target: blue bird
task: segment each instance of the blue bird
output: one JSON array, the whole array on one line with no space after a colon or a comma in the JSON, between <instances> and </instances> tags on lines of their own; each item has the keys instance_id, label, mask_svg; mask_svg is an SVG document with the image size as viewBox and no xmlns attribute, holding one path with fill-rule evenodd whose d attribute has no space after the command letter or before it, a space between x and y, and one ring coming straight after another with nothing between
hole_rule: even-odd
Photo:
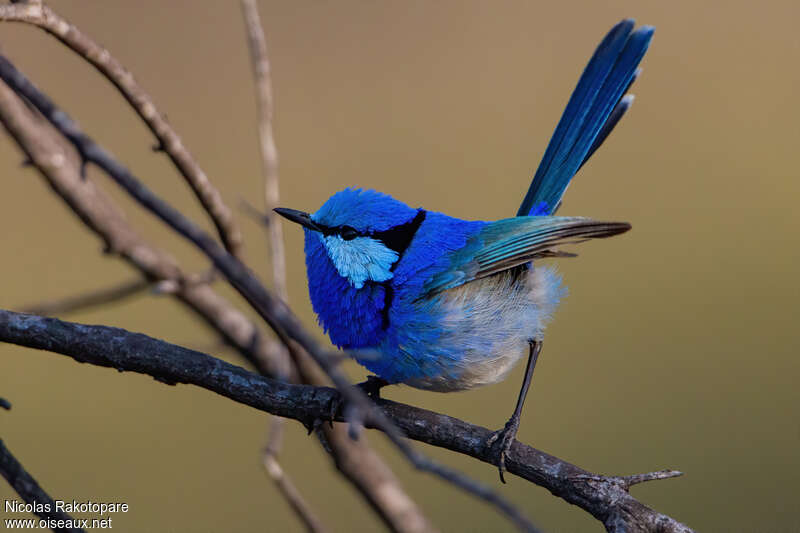
<instances>
[{"instance_id":1,"label":"blue bird","mask_svg":"<svg viewBox=\"0 0 800 533\"><path fill-rule=\"evenodd\" d=\"M502 481L506 455L515 438L523 405L541 348L544 330L565 291L555 270L538 262L542 258L572 256L560 250L560 246L619 234L631 229L628 223L596 221L588 218L553 216L571 179L609 134L633 101L626 92L639 73L637 69L655 30L647 26L634 30L634 20L623 20L611 29L599 45L580 78L515 217L491 222L463 220L420 208L412 208L390 196L371 190L348 188L333 195L313 214L279 207L274 211L304 227L308 285L313 308L331 341L376 375L362 385L376 397L381 386L400 383L422 389L446 392L464 390L501 381L522 357L529 355L525 378L511 419L486 442L495 455Z\"/></svg>"}]
</instances>

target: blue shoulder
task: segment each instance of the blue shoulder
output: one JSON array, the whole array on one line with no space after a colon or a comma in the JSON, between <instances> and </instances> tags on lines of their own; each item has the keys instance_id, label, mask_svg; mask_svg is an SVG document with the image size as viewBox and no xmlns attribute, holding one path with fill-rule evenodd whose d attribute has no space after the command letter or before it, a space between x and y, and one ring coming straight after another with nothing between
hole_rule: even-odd
<instances>
[{"instance_id":1,"label":"blue shoulder","mask_svg":"<svg viewBox=\"0 0 800 533\"><path fill-rule=\"evenodd\" d=\"M413 240L395 269L392 285L397 288L401 287L404 293L418 297L426 281L433 276L449 269L453 253L464 249L470 239L487 226L487 222L462 220L435 212L427 212L426 217L415 235Z\"/></svg>"}]
</instances>

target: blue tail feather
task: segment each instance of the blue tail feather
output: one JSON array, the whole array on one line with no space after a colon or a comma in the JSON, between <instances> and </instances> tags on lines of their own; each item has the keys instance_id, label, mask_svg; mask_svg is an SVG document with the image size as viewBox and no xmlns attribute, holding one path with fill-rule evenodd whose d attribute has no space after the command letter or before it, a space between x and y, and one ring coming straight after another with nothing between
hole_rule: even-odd
<instances>
[{"instance_id":1,"label":"blue tail feather","mask_svg":"<svg viewBox=\"0 0 800 533\"><path fill-rule=\"evenodd\" d=\"M636 70L632 79L623 93L623 95L613 109L611 113L592 144L590 149L581 164L581 168L588 160L605 140L616 125L625 113L629 109L633 102L634 98L634 94L626 94L641 72L641 68Z\"/></svg>"},{"instance_id":2,"label":"blue tail feather","mask_svg":"<svg viewBox=\"0 0 800 533\"><path fill-rule=\"evenodd\" d=\"M632 99L623 97L638 73L637 67L649 45L654 29L648 25L633 31L634 21L629 19L622 21L612 28L600 44L584 70L555 131L517 215L550 215L558 208L562 196L573 176L605 139L630 105Z\"/></svg>"}]
</instances>

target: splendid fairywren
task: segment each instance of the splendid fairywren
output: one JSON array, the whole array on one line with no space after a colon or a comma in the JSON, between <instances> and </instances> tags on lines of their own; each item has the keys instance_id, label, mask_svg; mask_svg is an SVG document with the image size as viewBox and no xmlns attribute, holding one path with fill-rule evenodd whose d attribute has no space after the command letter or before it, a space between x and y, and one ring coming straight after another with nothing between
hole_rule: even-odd
<instances>
[{"instance_id":1,"label":"splendid fairywren","mask_svg":"<svg viewBox=\"0 0 800 533\"><path fill-rule=\"evenodd\" d=\"M524 355L528 355L526 374L513 415L503 429L495 432L486 445L494 446L502 480L506 454L516 435L523 404L541 348L544 329L564 292L559 276L539 259L573 255L560 251L561 245L620 234L631 228L627 223L596 221L588 218L553 216L571 179L605 139L634 99L625 93L639 73L637 66L648 48L654 29L646 26L633 31L634 21L625 19L612 28L595 51L577 84L515 218L491 222L463 220L420 208L415 209L387 195L370 190L346 189L335 194L314 214L279 207L274 211L304 227L308 285L314 310L333 343L349 352L365 367L379 376L370 382L375 393L381 385L399 383L434 391L459 391L502 380Z\"/></svg>"}]
</instances>

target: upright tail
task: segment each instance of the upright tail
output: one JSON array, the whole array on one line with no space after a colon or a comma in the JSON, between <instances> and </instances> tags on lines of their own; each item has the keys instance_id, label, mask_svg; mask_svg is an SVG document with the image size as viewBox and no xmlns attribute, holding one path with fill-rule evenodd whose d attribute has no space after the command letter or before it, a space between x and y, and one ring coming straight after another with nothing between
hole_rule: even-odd
<instances>
[{"instance_id":1,"label":"upright tail","mask_svg":"<svg viewBox=\"0 0 800 533\"><path fill-rule=\"evenodd\" d=\"M644 26L633 32L634 20L626 19L614 26L600 44L584 70L552 137L527 193L516 216L539 215L551 215L558 209L563 195L572 178L605 139L631 104L634 96L625 94L640 72L637 67L648 47L654 31L654 27Z\"/></svg>"}]
</instances>

